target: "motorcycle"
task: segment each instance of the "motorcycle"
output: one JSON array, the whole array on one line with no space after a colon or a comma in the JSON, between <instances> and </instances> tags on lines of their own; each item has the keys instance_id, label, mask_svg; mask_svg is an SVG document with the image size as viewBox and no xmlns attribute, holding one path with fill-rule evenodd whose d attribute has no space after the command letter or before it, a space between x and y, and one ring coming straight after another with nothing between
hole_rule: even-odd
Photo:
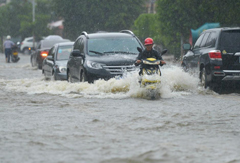
<instances>
[{"instance_id":1,"label":"motorcycle","mask_svg":"<svg viewBox=\"0 0 240 163\"><path fill-rule=\"evenodd\" d=\"M12 49L12 57L11 58L12 62L17 62L21 59L20 58L18 55L18 47L17 46L13 46Z\"/></svg>"},{"instance_id":2,"label":"motorcycle","mask_svg":"<svg viewBox=\"0 0 240 163\"><path fill-rule=\"evenodd\" d=\"M160 86L161 82L161 75L160 66L163 66L163 64L161 64L161 61L154 58L148 58L144 60L141 61L143 62L139 63L142 64L142 71L141 71L139 83L141 88L145 88L145 89L147 92L147 97L150 97L152 100L157 98L159 97L159 93L158 90ZM166 53L168 49L164 49L161 54L162 55ZM138 48L138 51L140 52L143 50L140 48ZM134 64L137 66L140 65L138 64Z\"/></svg>"}]
</instances>

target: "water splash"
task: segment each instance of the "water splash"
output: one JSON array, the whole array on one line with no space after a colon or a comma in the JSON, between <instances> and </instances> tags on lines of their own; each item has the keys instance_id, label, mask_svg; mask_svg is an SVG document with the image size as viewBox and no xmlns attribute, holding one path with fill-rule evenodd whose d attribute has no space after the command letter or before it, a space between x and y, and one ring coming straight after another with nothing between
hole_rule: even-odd
<instances>
[{"instance_id":1,"label":"water splash","mask_svg":"<svg viewBox=\"0 0 240 163\"><path fill-rule=\"evenodd\" d=\"M82 83L69 83L66 81L45 81L43 77L30 79L20 79L8 80L0 79L0 85L4 87L6 90L10 91L25 92L29 94L40 94L44 93L49 94L54 94L69 97L75 97L98 98L127 98L131 97L136 98L143 98L147 95L146 88L140 88L138 81L138 72L134 72L123 75L125 77L120 79L114 78L107 81L103 80L98 80L91 84L86 82ZM162 68L161 84L157 91L161 98L167 98L178 97L191 94L195 92L199 92L199 87L198 85L199 79L183 71L180 67L174 66L170 66Z\"/></svg>"}]
</instances>

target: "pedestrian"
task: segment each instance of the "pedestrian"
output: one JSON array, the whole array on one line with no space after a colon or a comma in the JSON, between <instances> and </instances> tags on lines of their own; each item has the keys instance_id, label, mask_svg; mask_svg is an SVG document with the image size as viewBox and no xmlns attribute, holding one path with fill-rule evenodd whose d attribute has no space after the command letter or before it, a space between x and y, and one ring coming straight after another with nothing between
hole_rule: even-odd
<instances>
[{"instance_id":1,"label":"pedestrian","mask_svg":"<svg viewBox=\"0 0 240 163\"><path fill-rule=\"evenodd\" d=\"M7 39L4 43L3 45L3 49L5 53L6 61L6 63L10 63L10 58L12 54L12 48L15 44L10 40L11 38L10 34L9 36L8 34Z\"/></svg>"}]
</instances>

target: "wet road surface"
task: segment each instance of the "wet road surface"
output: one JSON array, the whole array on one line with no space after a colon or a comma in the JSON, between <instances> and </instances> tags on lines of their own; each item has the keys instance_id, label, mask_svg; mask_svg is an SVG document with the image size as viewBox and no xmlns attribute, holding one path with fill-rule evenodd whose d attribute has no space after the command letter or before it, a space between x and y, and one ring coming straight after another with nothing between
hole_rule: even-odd
<instances>
[{"instance_id":1,"label":"wet road surface","mask_svg":"<svg viewBox=\"0 0 240 163\"><path fill-rule=\"evenodd\" d=\"M83 83L69 83L65 81L45 81L40 70L31 67L29 55L21 55L21 60L17 63L4 63L4 55L0 53L0 156L0 162L65 162L77 162L106 163L111 162L116 163L129 162L151 163L240 163L240 94L235 92L221 95L209 90L205 90L198 86L198 79L182 71L177 65L169 65L162 68L163 78L160 90L161 98L154 100L147 100L144 95L144 90L140 89L137 83L137 72L121 80L97 81L93 84Z\"/></svg>"}]
</instances>

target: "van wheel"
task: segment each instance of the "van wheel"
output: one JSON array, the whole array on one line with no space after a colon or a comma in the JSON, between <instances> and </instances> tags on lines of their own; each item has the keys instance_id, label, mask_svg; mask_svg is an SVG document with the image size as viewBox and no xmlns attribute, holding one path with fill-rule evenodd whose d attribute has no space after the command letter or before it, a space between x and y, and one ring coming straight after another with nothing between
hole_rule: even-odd
<instances>
[{"instance_id":1,"label":"van wheel","mask_svg":"<svg viewBox=\"0 0 240 163\"><path fill-rule=\"evenodd\" d=\"M188 69L186 65L184 64L183 63L182 68L184 71L184 72L188 72Z\"/></svg>"},{"instance_id":2,"label":"van wheel","mask_svg":"<svg viewBox=\"0 0 240 163\"><path fill-rule=\"evenodd\" d=\"M52 72L51 81L56 81L56 75L54 71Z\"/></svg>"},{"instance_id":3,"label":"van wheel","mask_svg":"<svg viewBox=\"0 0 240 163\"><path fill-rule=\"evenodd\" d=\"M67 74L67 81L71 83L72 83L72 78L70 73L68 71Z\"/></svg>"},{"instance_id":4,"label":"van wheel","mask_svg":"<svg viewBox=\"0 0 240 163\"><path fill-rule=\"evenodd\" d=\"M31 66L34 67L33 58L31 56Z\"/></svg>"},{"instance_id":5,"label":"van wheel","mask_svg":"<svg viewBox=\"0 0 240 163\"><path fill-rule=\"evenodd\" d=\"M205 68L203 68L200 73L200 82L201 86L203 86L205 88L209 87L209 83L207 81L206 76L206 72Z\"/></svg>"},{"instance_id":6,"label":"van wheel","mask_svg":"<svg viewBox=\"0 0 240 163\"><path fill-rule=\"evenodd\" d=\"M43 69L43 74L45 78L45 80L49 80L49 76L48 78L47 76L44 70Z\"/></svg>"},{"instance_id":7,"label":"van wheel","mask_svg":"<svg viewBox=\"0 0 240 163\"><path fill-rule=\"evenodd\" d=\"M86 82L87 81L87 77L85 71L83 69L80 74L80 82Z\"/></svg>"}]
</instances>

